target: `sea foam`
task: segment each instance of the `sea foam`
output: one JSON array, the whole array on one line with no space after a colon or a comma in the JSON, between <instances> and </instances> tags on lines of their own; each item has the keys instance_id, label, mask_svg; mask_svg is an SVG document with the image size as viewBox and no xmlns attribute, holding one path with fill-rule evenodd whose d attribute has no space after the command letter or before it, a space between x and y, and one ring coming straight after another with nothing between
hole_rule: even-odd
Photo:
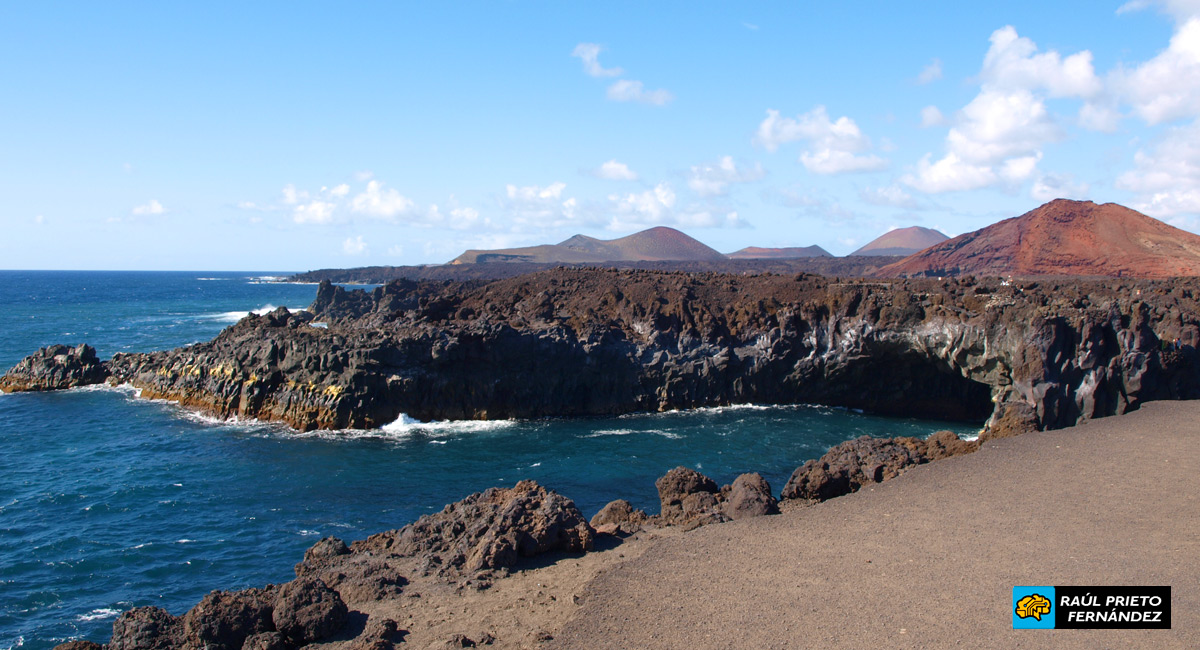
<instances>
[{"instance_id":1,"label":"sea foam","mask_svg":"<svg viewBox=\"0 0 1200 650\"><path fill-rule=\"evenodd\" d=\"M110 608L97 608L86 614L77 615L77 620L85 622L117 617L121 612L121 610Z\"/></svg>"},{"instance_id":2,"label":"sea foam","mask_svg":"<svg viewBox=\"0 0 1200 650\"><path fill-rule=\"evenodd\" d=\"M277 309L277 305L267 304L259 308L248 311L234 311L204 314L199 318L212 321L234 323L244 318L252 313L261 316L269 313ZM304 307L287 307L288 310L294 312L304 310Z\"/></svg>"}]
</instances>

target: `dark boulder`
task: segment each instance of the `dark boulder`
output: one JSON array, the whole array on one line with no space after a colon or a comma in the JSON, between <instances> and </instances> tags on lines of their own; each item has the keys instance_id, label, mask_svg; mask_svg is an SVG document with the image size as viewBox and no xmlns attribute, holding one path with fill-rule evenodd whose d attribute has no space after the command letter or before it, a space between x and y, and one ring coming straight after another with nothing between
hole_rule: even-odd
<instances>
[{"instance_id":1,"label":"dark boulder","mask_svg":"<svg viewBox=\"0 0 1200 650\"><path fill-rule=\"evenodd\" d=\"M182 617L183 638L186 645L197 650L240 650L248 637L275 629L272 618L276 587L271 586L266 589L252 589L236 592L213 591L208 594L195 606Z\"/></svg>"},{"instance_id":2,"label":"dark boulder","mask_svg":"<svg viewBox=\"0 0 1200 650\"><path fill-rule=\"evenodd\" d=\"M896 477L912 466L951 456L975 451L978 447L978 441L961 441L952 432L939 432L927 440L909 437L884 439L865 436L836 445L820 458L808 461L794 472L782 492L782 498L821 501L857 491L864 485L877 483Z\"/></svg>"},{"instance_id":3,"label":"dark boulder","mask_svg":"<svg viewBox=\"0 0 1200 650\"><path fill-rule=\"evenodd\" d=\"M677 467L658 479L656 485L660 500L661 509L658 522L667 525L682 525L693 526L708 523L717 523L729 519L720 511L719 504L720 489L712 479L694 470L683 467Z\"/></svg>"},{"instance_id":4,"label":"dark boulder","mask_svg":"<svg viewBox=\"0 0 1200 650\"><path fill-rule=\"evenodd\" d=\"M389 619L377 619L373 617L368 621L366 629L347 646L345 650L393 650L397 644L402 644L408 632L400 628L396 621Z\"/></svg>"},{"instance_id":5,"label":"dark boulder","mask_svg":"<svg viewBox=\"0 0 1200 650\"><path fill-rule=\"evenodd\" d=\"M425 516L399 530L377 534L351 545L354 553L368 553L385 557L389 555L423 558L428 572L452 578L473 575L482 571L512 567L519 559L549 552L584 552L592 549L594 532L571 500L528 480L519 482L512 488L492 488L445 507L441 512Z\"/></svg>"},{"instance_id":6,"label":"dark boulder","mask_svg":"<svg viewBox=\"0 0 1200 650\"><path fill-rule=\"evenodd\" d=\"M778 503L772 493L769 483L759 473L749 473L738 476L727 490L721 490L725 500L721 508L724 515L734 520L751 517L775 514L779 513Z\"/></svg>"},{"instance_id":7,"label":"dark boulder","mask_svg":"<svg viewBox=\"0 0 1200 650\"><path fill-rule=\"evenodd\" d=\"M63 345L52 345L41 349L22 360L0 378L0 392L50 391L103 383L109 375L109 371L98 359L95 349L85 344L81 344L73 348Z\"/></svg>"},{"instance_id":8,"label":"dark boulder","mask_svg":"<svg viewBox=\"0 0 1200 650\"><path fill-rule=\"evenodd\" d=\"M70 641L55 646L53 650L103 650L104 646L90 641L78 640Z\"/></svg>"},{"instance_id":9,"label":"dark boulder","mask_svg":"<svg viewBox=\"0 0 1200 650\"><path fill-rule=\"evenodd\" d=\"M597 514L593 516L589 523L600 534L622 534L627 535L639 531L648 518L647 514L641 510L634 509L628 501L619 499L606 504Z\"/></svg>"},{"instance_id":10,"label":"dark boulder","mask_svg":"<svg viewBox=\"0 0 1200 650\"><path fill-rule=\"evenodd\" d=\"M280 586L274 605L273 622L278 632L298 645L304 645L330 636L341 630L348 621L348 609L338 593L317 578L300 578Z\"/></svg>"},{"instance_id":11,"label":"dark boulder","mask_svg":"<svg viewBox=\"0 0 1200 650\"><path fill-rule=\"evenodd\" d=\"M114 621L112 638L107 646L108 650L176 650L182 647L182 625L180 619L157 607L149 606L136 608L125 612Z\"/></svg>"},{"instance_id":12,"label":"dark boulder","mask_svg":"<svg viewBox=\"0 0 1200 650\"><path fill-rule=\"evenodd\" d=\"M246 638L240 650L292 650L296 647L278 632L262 632Z\"/></svg>"}]
</instances>

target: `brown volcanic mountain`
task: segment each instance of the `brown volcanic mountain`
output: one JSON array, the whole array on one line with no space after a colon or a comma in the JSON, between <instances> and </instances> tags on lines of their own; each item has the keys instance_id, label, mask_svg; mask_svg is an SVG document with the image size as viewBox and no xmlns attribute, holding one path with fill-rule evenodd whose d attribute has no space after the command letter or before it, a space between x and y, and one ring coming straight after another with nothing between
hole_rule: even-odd
<instances>
[{"instance_id":1,"label":"brown volcanic mountain","mask_svg":"<svg viewBox=\"0 0 1200 650\"><path fill-rule=\"evenodd\" d=\"M746 247L725 256L730 259L791 259L813 257L832 257L832 255L818 245L803 247L769 248L755 247Z\"/></svg>"},{"instance_id":2,"label":"brown volcanic mountain","mask_svg":"<svg viewBox=\"0 0 1200 650\"><path fill-rule=\"evenodd\" d=\"M888 232L855 251L849 255L870 255L874 256L895 255L910 255L950 239L946 235L937 230L916 226L897 229Z\"/></svg>"},{"instance_id":3,"label":"brown volcanic mountain","mask_svg":"<svg viewBox=\"0 0 1200 650\"><path fill-rule=\"evenodd\" d=\"M563 263L572 264L617 261L712 261L725 259L724 255L676 229L665 227L654 227L622 238L611 240L602 240L582 235L576 235L558 244L507 249L485 250L469 250L450 262L454 264L512 262L547 263Z\"/></svg>"},{"instance_id":4,"label":"brown volcanic mountain","mask_svg":"<svg viewBox=\"0 0 1200 650\"><path fill-rule=\"evenodd\" d=\"M1114 203L1104 204L1058 199L1025 214L949 240L880 269L879 276L1006 275L1059 275L1158 278L1200 275L1200 236L1176 228L1133 210Z\"/></svg>"}]
</instances>

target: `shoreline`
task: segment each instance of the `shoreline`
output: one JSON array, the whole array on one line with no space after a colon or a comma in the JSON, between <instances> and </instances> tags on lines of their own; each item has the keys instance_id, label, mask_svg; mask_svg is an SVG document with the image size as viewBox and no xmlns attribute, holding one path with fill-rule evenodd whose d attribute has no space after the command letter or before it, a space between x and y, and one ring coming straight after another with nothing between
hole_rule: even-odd
<instances>
[{"instance_id":1,"label":"shoreline","mask_svg":"<svg viewBox=\"0 0 1200 650\"><path fill-rule=\"evenodd\" d=\"M397 622L407 644L428 648L461 638L501 648L710 647L795 647L798 639L817 638L827 647L930 647L961 643L968 647L1023 647L1043 641L1038 632L1007 632L1008 593L1018 584L1171 584L1175 590L1174 631L1059 631L1052 638L1055 647L1138 646L1137 638L1152 640L1145 647L1192 647L1198 633L1186 594L1200 590L1200 571L1185 560L1195 556L1200 508L1182 492L1164 501L1160 485L1182 482L1200 471L1200 435L1186 424L1200 418L1200 402L1154 402L1121 417L1103 418L1069 428L986 441L979 452L912 467L898 477L819 504L782 501L783 514L700 527L648 528L623 539L604 537L596 550L581 555L556 553L526 560L482 588L422 574L416 557L396 564L408 579L399 596L346 602L358 616L341 634L310 647L351 650L371 631L370 622L386 618ZM1009 528L1035 526L1051 544L1025 540L1014 548L1038 547L1050 560L1076 559L1061 543L1079 536L1104 533L1088 517L1101 517L1111 536L1137 531L1135 527L1110 525L1132 509L1148 532L1174 540L1165 559L1160 549L1148 549L1130 561L1115 562L1091 552L1077 557L1102 561L1096 570L1063 571L1026 553L1014 553ZM1114 480L1132 490L1137 502L1117 511L1062 500L1100 493ZM1047 491L1014 489L1053 481L1055 471L1070 490L1064 498ZM918 602L969 602L948 615L940 608L916 608ZM1091 537L1098 546L1124 552L1119 540ZM953 576L928 577L940 566L948 566ZM911 608L902 612L887 609L893 599ZM1153 476L1130 485L1129 476Z\"/></svg>"}]
</instances>

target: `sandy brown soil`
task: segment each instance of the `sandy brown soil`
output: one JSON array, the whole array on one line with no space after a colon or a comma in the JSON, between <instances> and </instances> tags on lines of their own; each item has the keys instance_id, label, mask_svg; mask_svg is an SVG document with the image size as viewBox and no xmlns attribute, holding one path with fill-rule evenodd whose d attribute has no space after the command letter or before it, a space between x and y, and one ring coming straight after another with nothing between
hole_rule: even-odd
<instances>
[{"instance_id":1,"label":"sandy brown soil","mask_svg":"<svg viewBox=\"0 0 1200 650\"><path fill-rule=\"evenodd\" d=\"M979 452L922 466L869 490L777 516L712 526L657 542L642 555L604 571L589 584L578 612L555 637L554 648L1200 648L1200 500L1194 486L1200 471L1200 402L1157 402L1129 415L1098 420L1066 430L1031 434L986 443ZM1174 630L1012 630L1009 610L1013 585L1172 585Z\"/></svg>"},{"instance_id":2,"label":"sandy brown soil","mask_svg":"<svg viewBox=\"0 0 1200 650\"><path fill-rule=\"evenodd\" d=\"M1200 648L1200 502L1193 485L1200 472L1200 402L1156 402L1132 414L1098 420L1069 429L990 441L977 453L921 466L875 488L813 506L785 505L785 514L699 528L645 531L618 544L610 537L599 552L550 560L495 581L489 589L460 588L429 578L415 578L398 601L349 604L360 613L395 619L408 632L404 647L441 648L457 635L500 648ZM1011 630L1011 587L1026 584L1093 585L1172 585L1174 630ZM334 650L349 644L335 641L320 646ZM362 614L343 639L363 626Z\"/></svg>"}]
</instances>

